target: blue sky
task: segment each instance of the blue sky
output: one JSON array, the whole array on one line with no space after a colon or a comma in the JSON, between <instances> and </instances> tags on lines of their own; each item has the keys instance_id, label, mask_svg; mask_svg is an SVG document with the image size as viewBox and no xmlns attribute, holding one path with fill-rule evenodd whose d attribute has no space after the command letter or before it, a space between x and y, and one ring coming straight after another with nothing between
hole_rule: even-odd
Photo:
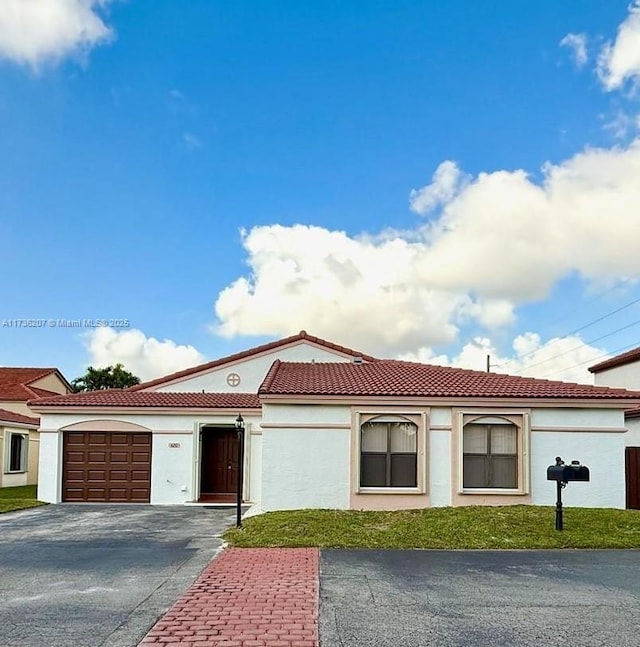
<instances>
[{"instance_id":1,"label":"blue sky","mask_svg":"<svg viewBox=\"0 0 640 647\"><path fill-rule=\"evenodd\" d=\"M7 0L0 11L0 233L6 280L0 283L0 364L57 366L71 379L91 364L122 363L145 379L305 329L311 333L373 354L483 369L487 352L499 371L589 381L585 368L605 356L640 344L640 254L640 141L639 137L640 9L624 0L446 3L401 0L356 2L109 0ZM82 320L81 328L63 328L58 320ZM87 319L114 323L112 328L90 326Z\"/></svg>"}]
</instances>

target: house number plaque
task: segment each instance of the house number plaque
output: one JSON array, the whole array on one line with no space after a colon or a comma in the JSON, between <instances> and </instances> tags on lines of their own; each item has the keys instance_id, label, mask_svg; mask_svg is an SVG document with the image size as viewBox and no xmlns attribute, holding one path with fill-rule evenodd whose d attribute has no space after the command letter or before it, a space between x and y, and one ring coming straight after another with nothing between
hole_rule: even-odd
<instances>
[{"instance_id":1,"label":"house number plaque","mask_svg":"<svg viewBox=\"0 0 640 647\"><path fill-rule=\"evenodd\" d=\"M180 443L178 442L171 442L168 444L169 448L180 448Z\"/></svg>"}]
</instances>

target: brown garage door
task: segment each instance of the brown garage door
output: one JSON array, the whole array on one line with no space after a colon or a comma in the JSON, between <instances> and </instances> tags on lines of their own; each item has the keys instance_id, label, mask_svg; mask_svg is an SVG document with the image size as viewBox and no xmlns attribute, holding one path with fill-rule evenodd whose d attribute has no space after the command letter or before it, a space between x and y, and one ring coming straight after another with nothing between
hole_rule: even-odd
<instances>
[{"instance_id":1,"label":"brown garage door","mask_svg":"<svg viewBox=\"0 0 640 647\"><path fill-rule=\"evenodd\" d=\"M131 502L148 503L150 499L151 434L143 433L96 432L64 432L63 479L63 501L74 502Z\"/></svg>"}]
</instances>

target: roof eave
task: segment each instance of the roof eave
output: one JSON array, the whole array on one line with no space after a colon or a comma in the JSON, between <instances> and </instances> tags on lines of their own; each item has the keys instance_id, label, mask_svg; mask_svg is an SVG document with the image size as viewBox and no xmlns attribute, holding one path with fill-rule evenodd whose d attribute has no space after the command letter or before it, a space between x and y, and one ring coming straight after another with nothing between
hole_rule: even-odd
<instances>
[{"instance_id":1,"label":"roof eave","mask_svg":"<svg viewBox=\"0 0 640 647\"><path fill-rule=\"evenodd\" d=\"M163 407L138 405L134 406L85 405L80 406L68 405L43 405L37 408L32 407L34 411L41 413L61 414L72 413L80 413L88 415L120 414L120 413L140 415L151 413L174 415L196 414L200 415L237 414L240 410L243 414L256 415L261 415L261 408L251 407L244 407L239 405L220 407L187 407L167 406Z\"/></svg>"},{"instance_id":2,"label":"roof eave","mask_svg":"<svg viewBox=\"0 0 640 647\"><path fill-rule=\"evenodd\" d=\"M293 404L315 403L330 404L381 404L396 403L405 405L412 404L420 406L469 406L490 404L500 406L542 406L547 407L596 408L629 409L639 405L640 399L603 397L599 398L569 398L535 397L481 396L470 396L466 397L456 396L401 395L373 395L321 394L310 395L292 394L275 394L261 393L260 398L264 403Z\"/></svg>"}]
</instances>

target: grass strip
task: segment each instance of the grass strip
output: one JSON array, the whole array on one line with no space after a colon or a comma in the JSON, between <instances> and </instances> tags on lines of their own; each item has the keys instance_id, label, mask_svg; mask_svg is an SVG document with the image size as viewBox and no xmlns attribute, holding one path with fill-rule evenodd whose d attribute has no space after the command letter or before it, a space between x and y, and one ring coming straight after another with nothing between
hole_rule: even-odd
<instances>
[{"instance_id":1,"label":"grass strip","mask_svg":"<svg viewBox=\"0 0 640 647\"><path fill-rule=\"evenodd\" d=\"M271 512L246 519L241 529L232 528L225 532L224 539L237 547L298 547L396 549L481 549L640 548L640 511L594 508L564 508L565 531L559 532L554 529L554 507L516 505L511 506L475 506L382 512L374 511L302 510Z\"/></svg>"}]
</instances>

